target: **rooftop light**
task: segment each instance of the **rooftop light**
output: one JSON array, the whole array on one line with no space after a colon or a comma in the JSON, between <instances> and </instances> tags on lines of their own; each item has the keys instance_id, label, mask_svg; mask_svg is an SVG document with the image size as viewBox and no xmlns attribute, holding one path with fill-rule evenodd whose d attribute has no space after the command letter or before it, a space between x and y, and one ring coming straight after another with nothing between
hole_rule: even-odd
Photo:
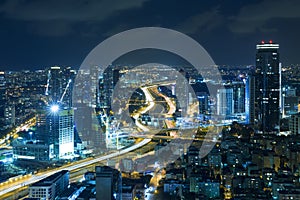
<instances>
[{"instance_id":1,"label":"rooftop light","mask_svg":"<svg viewBox=\"0 0 300 200\"><path fill-rule=\"evenodd\" d=\"M51 112L55 113L58 112L59 108L59 106L55 104L50 107Z\"/></svg>"}]
</instances>

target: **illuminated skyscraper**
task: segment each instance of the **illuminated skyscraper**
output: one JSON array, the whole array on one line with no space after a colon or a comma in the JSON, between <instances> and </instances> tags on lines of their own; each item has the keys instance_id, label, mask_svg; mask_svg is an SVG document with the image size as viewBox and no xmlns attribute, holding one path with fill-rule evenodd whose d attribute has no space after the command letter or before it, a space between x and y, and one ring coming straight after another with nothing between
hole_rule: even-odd
<instances>
[{"instance_id":1,"label":"illuminated skyscraper","mask_svg":"<svg viewBox=\"0 0 300 200\"><path fill-rule=\"evenodd\" d=\"M53 105L48 109L50 109L49 114L47 114L46 118L46 122L45 133L48 137L46 142L50 145L51 152L50 153L51 158L58 159L62 158L66 158L73 155L74 151L74 113L73 109L63 109L61 108L57 105Z\"/></svg>"},{"instance_id":2,"label":"illuminated skyscraper","mask_svg":"<svg viewBox=\"0 0 300 200\"><path fill-rule=\"evenodd\" d=\"M233 89L231 88L225 88L223 89L218 89L217 94L217 114L220 115L227 116L225 115L230 115L234 113L234 106L233 93Z\"/></svg>"},{"instance_id":3,"label":"illuminated skyscraper","mask_svg":"<svg viewBox=\"0 0 300 200\"><path fill-rule=\"evenodd\" d=\"M245 84L242 82L232 82L230 86L232 87L233 91L234 109L234 113L244 113L245 111Z\"/></svg>"},{"instance_id":4,"label":"illuminated skyscraper","mask_svg":"<svg viewBox=\"0 0 300 200\"><path fill-rule=\"evenodd\" d=\"M280 90L281 68L280 66L278 48L279 50L279 44L272 43L272 40L268 43L262 42L256 46L257 51L256 56L255 84L255 111L255 122L258 125L259 129L262 133L266 133L275 132L279 131L280 109Z\"/></svg>"},{"instance_id":5,"label":"illuminated skyscraper","mask_svg":"<svg viewBox=\"0 0 300 200\"><path fill-rule=\"evenodd\" d=\"M6 99L6 84L5 73L4 71L0 71L0 104L3 105Z\"/></svg>"},{"instance_id":6,"label":"illuminated skyscraper","mask_svg":"<svg viewBox=\"0 0 300 200\"><path fill-rule=\"evenodd\" d=\"M119 80L120 76L120 69L116 68L118 67L109 66L99 77L99 84L98 97L98 101L97 105L98 109L103 110L107 113L111 110L111 106L113 91L115 86Z\"/></svg>"}]
</instances>

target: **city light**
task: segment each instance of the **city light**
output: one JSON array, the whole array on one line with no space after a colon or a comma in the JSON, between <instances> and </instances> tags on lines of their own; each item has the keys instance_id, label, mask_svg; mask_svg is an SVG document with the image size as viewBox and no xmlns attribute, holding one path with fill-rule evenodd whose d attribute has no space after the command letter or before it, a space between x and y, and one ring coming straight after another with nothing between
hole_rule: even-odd
<instances>
[{"instance_id":1,"label":"city light","mask_svg":"<svg viewBox=\"0 0 300 200\"><path fill-rule=\"evenodd\" d=\"M56 104L55 104L51 106L50 109L52 113L55 113L59 111L59 106Z\"/></svg>"}]
</instances>

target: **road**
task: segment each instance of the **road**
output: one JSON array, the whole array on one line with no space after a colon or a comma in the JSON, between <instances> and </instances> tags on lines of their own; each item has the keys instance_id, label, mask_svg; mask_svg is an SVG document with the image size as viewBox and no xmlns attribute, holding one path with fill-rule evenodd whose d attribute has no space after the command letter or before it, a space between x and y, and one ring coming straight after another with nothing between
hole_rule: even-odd
<instances>
[{"instance_id":1,"label":"road","mask_svg":"<svg viewBox=\"0 0 300 200\"><path fill-rule=\"evenodd\" d=\"M86 166L106 160L114 158L128 153L140 148L149 143L152 139L145 139L140 142L132 146L127 148L108 155L101 156L92 160L82 161L79 163L69 164L69 166L64 166L56 169L50 170L29 176L23 176L16 178L10 179L10 180L0 184L1 187L0 192L0 197L6 194L17 190L23 187L25 187L41 180L49 176L62 170L68 170L70 171L77 170ZM148 112L148 110L152 109L155 104L153 100L154 99L149 92L147 87L142 88L145 93L147 101L150 102L148 106L140 110L140 112L135 115L136 119L140 116L138 115ZM137 123L138 127L144 131L149 131L150 129L143 125ZM26 127L35 122L31 119L20 127L26 126ZM15 135L19 131L19 127L11 132L11 135ZM138 122L138 120L135 121Z\"/></svg>"},{"instance_id":2,"label":"road","mask_svg":"<svg viewBox=\"0 0 300 200\"><path fill-rule=\"evenodd\" d=\"M0 139L0 148L2 147L6 147L8 142L11 137L15 138L17 137L17 133L20 131L25 130L34 125L35 125L36 121L36 119L37 118L33 117L31 118L25 122L21 124L17 127L12 129L9 133L5 134L7 135L3 137L5 138Z\"/></svg>"},{"instance_id":3,"label":"road","mask_svg":"<svg viewBox=\"0 0 300 200\"><path fill-rule=\"evenodd\" d=\"M149 137L151 138L147 138L136 144L132 146L122 150L106 155L100 156L96 158L92 159L88 159L80 161L58 168L49 170L32 175L28 175L23 177L21 177L16 180L11 180L0 184L0 200L1 196L11 192L20 190L22 188L26 187L47 177L62 170L67 170L72 171L79 170L87 166L95 164L100 162L118 157L127 154L144 146L152 140L153 136ZM155 105L155 99L147 89L152 88L156 86L148 86L141 89L145 92L146 99L149 103L147 107L143 108L137 113L132 116L136 119L136 124L142 131L147 132L152 132L150 128L140 123L138 119L140 115L147 112L152 109ZM169 107L168 113L165 115L170 117L175 110L175 106L173 102L167 97L161 94L166 101ZM168 128L173 128L170 123L166 123ZM34 122L30 121L29 124ZM12 132L13 135L16 132ZM27 125L28 124L22 124Z\"/></svg>"},{"instance_id":4,"label":"road","mask_svg":"<svg viewBox=\"0 0 300 200\"><path fill-rule=\"evenodd\" d=\"M144 93L146 98L146 102L148 102L148 106L144 108L141 108L140 111L132 115L132 116L135 120L135 122L138 128L139 128L143 131L146 132L150 131L150 128L143 125L138 119L140 115L146 113L153 108L155 104L154 99L154 98L148 90L149 86L145 87L143 87L141 88Z\"/></svg>"},{"instance_id":5,"label":"road","mask_svg":"<svg viewBox=\"0 0 300 200\"><path fill-rule=\"evenodd\" d=\"M146 139L141 142L130 147L111 154L99 157L92 160L90 160L69 166L65 167L61 167L54 170L51 170L47 172L38 173L38 174L30 176L23 181L20 182L3 184L1 185L0 196L0 197L5 194L13 191L25 186L32 184L41 180L49 176L62 170L67 170L71 171L82 168L89 165L109 159L120 156L135 150L145 145L151 141L151 139Z\"/></svg>"}]
</instances>

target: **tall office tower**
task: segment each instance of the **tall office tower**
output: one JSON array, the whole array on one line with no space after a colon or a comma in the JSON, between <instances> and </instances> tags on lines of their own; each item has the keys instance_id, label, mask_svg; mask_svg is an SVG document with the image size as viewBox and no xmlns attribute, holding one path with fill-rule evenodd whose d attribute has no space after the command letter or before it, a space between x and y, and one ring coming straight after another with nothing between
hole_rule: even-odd
<instances>
[{"instance_id":1,"label":"tall office tower","mask_svg":"<svg viewBox=\"0 0 300 200\"><path fill-rule=\"evenodd\" d=\"M6 129L5 123L6 125L4 114L5 116L5 106L4 106L6 103L6 84L5 73L4 71L0 71L0 130L2 130Z\"/></svg>"},{"instance_id":2,"label":"tall office tower","mask_svg":"<svg viewBox=\"0 0 300 200\"><path fill-rule=\"evenodd\" d=\"M181 116L185 116L187 112L189 103L189 74L185 71L182 69L179 70L179 71L181 75L177 77L176 81L175 94L177 99L176 99L178 103L176 103L176 106L181 115Z\"/></svg>"},{"instance_id":3,"label":"tall office tower","mask_svg":"<svg viewBox=\"0 0 300 200\"><path fill-rule=\"evenodd\" d=\"M3 105L5 103L6 97L6 84L5 73L4 71L0 71L0 105Z\"/></svg>"},{"instance_id":4,"label":"tall office tower","mask_svg":"<svg viewBox=\"0 0 300 200\"><path fill-rule=\"evenodd\" d=\"M51 158L56 159L67 158L73 156L74 150L74 112L72 108L65 109L61 108L57 105L54 104L49 108L50 110L46 117L45 133L41 133L48 137L46 143L50 144L50 149L53 149L53 152L50 152Z\"/></svg>"},{"instance_id":5,"label":"tall office tower","mask_svg":"<svg viewBox=\"0 0 300 200\"><path fill-rule=\"evenodd\" d=\"M245 84L242 82L233 82L232 81L231 86L233 90L234 109L234 113L244 113L245 111Z\"/></svg>"},{"instance_id":6,"label":"tall office tower","mask_svg":"<svg viewBox=\"0 0 300 200\"><path fill-rule=\"evenodd\" d=\"M197 93L196 92L197 98L199 102L199 113L202 114L210 114L210 108L208 104L209 95L205 92L198 92Z\"/></svg>"},{"instance_id":7,"label":"tall office tower","mask_svg":"<svg viewBox=\"0 0 300 200\"><path fill-rule=\"evenodd\" d=\"M107 122L111 116L110 112L112 108L112 97L115 85L116 85L119 80L120 76L120 69L117 69L119 68L113 66L109 66L104 72L99 74L98 83L98 87L96 91L97 92L96 97L97 101L96 105L96 109L98 120L98 122L102 131L100 134L97 133L95 142L96 146L100 147L102 149L104 148L105 140L106 137L105 134L107 128Z\"/></svg>"},{"instance_id":8,"label":"tall office tower","mask_svg":"<svg viewBox=\"0 0 300 200\"><path fill-rule=\"evenodd\" d=\"M97 108L102 110L106 112L107 114L109 113L111 109L111 105L113 92L115 86L119 80L120 76L120 70L111 66L109 66L99 77L99 87L98 94L97 99L98 97L98 103Z\"/></svg>"},{"instance_id":9,"label":"tall office tower","mask_svg":"<svg viewBox=\"0 0 300 200\"><path fill-rule=\"evenodd\" d=\"M120 78L120 70L116 68L116 69L113 70L113 86L115 86L118 82Z\"/></svg>"},{"instance_id":10,"label":"tall office tower","mask_svg":"<svg viewBox=\"0 0 300 200\"><path fill-rule=\"evenodd\" d=\"M230 115L234 113L234 106L233 93L233 89L231 88L226 88L226 87L223 89L218 89L217 92L217 114L220 115L227 116L225 115Z\"/></svg>"},{"instance_id":11,"label":"tall office tower","mask_svg":"<svg viewBox=\"0 0 300 200\"><path fill-rule=\"evenodd\" d=\"M100 68L97 66L91 66L89 70L88 77L86 77L86 79L91 82L87 85L89 85L90 95L90 99L88 105L89 107L96 108L98 100L98 84L100 72Z\"/></svg>"},{"instance_id":12,"label":"tall office tower","mask_svg":"<svg viewBox=\"0 0 300 200\"><path fill-rule=\"evenodd\" d=\"M96 166L96 199L99 200L119 200L121 199L122 189L122 179L121 174L118 170L105 166Z\"/></svg>"},{"instance_id":13,"label":"tall office tower","mask_svg":"<svg viewBox=\"0 0 300 200\"><path fill-rule=\"evenodd\" d=\"M279 131L280 111L280 99L281 91L280 89L281 73L278 48L279 50L279 44L272 43L272 40L268 43L262 42L256 46L257 51L256 56L255 84L255 121L258 125L259 130L263 133L275 133Z\"/></svg>"}]
</instances>

